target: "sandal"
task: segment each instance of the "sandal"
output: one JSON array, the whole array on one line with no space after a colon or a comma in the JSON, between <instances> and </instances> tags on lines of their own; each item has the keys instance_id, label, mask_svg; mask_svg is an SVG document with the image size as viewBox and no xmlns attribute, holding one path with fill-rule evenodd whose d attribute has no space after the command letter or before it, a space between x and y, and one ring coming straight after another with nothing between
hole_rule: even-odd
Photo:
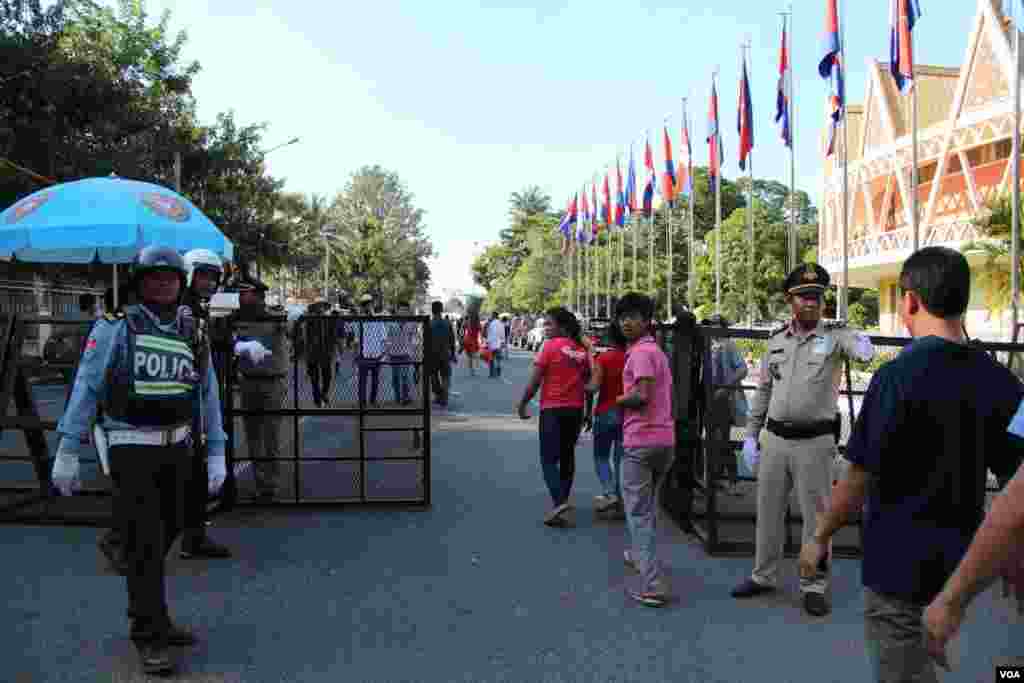
<instances>
[{"instance_id":1,"label":"sandal","mask_svg":"<svg viewBox=\"0 0 1024 683\"><path fill-rule=\"evenodd\" d=\"M648 592L640 592L632 590L627 590L628 594L636 601L646 606L653 607L661 607L667 604L669 600L668 596L660 593Z\"/></svg>"}]
</instances>

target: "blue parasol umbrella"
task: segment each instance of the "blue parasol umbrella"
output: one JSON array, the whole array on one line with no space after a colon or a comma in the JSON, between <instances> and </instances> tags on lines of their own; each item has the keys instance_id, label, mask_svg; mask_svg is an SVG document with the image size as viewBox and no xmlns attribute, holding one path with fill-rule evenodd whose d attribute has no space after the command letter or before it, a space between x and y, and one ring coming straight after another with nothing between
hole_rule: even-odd
<instances>
[{"instance_id":1,"label":"blue parasol umbrella","mask_svg":"<svg viewBox=\"0 0 1024 683\"><path fill-rule=\"evenodd\" d=\"M64 183L37 191L0 213L0 258L34 262L59 263L90 263L95 260L107 264L129 263L141 247L153 244L169 246L183 252L198 248L210 249L226 259L233 258L233 245L203 213L184 197L159 185L120 178L112 175Z\"/></svg>"}]
</instances>

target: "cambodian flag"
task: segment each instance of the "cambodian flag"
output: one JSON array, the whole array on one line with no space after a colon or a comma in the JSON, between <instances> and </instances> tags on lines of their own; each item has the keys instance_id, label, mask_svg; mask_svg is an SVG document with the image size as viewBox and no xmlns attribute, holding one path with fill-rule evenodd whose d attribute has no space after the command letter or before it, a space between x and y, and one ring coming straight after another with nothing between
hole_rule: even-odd
<instances>
[{"instance_id":1,"label":"cambodian flag","mask_svg":"<svg viewBox=\"0 0 1024 683\"><path fill-rule=\"evenodd\" d=\"M577 241L582 243L586 241L586 236L585 232L586 226L591 220L591 213L587 195L586 184L584 184L582 195L582 221L578 223L576 234Z\"/></svg>"},{"instance_id":2,"label":"cambodian flag","mask_svg":"<svg viewBox=\"0 0 1024 683\"><path fill-rule=\"evenodd\" d=\"M636 174L636 169L632 143L630 146L630 156L626 186L626 204L631 215L636 212L638 208L637 199Z\"/></svg>"},{"instance_id":3,"label":"cambodian flag","mask_svg":"<svg viewBox=\"0 0 1024 683\"><path fill-rule=\"evenodd\" d=\"M613 222L613 216L611 202L611 197L608 172L606 171L604 178L602 193L603 197L602 214L602 220L605 224L610 226Z\"/></svg>"},{"instance_id":4,"label":"cambodian flag","mask_svg":"<svg viewBox=\"0 0 1024 683\"><path fill-rule=\"evenodd\" d=\"M559 226L559 230L567 240L571 239L572 232L570 227L577 222L577 201L578 197L575 194L568 204L566 213L562 219Z\"/></svg>"},{"instance_id":5,"label":"cambodian flag","mask_svg":"<svg viewBox=\"0 0 1024 683\"><path fill-rule=\"evenodd\" d=\"M826 0L826 24L824 40L824 55L819 65L819 75L825 79L831 79L832 87L829 103L831 126L826 156L830 156L834 153L837 129L844 116L845 100L843 54L841 49L838 14L836 0Z\"/></svg>"},{"instance_id":6,"label":"cambodian flag","mask_svg":"<svg viewBox=\"0 0 1024 683\"><path fill-rule=\"evenodd\" d=\"M790 109L789 97L791 76L788 51L786 20L784 16L783 23L782 41L780 51L780 63L775 121L780 127L780 133L786 147L792 147L792 142L789 113Z\"/></svg>"},{"instance_id":7,"label":"cambodian flag","mask_svg":"<svg viewBox=\"0 0 1024 683\"><path fill-rule=\"evenodd\" d=\"M616 165L617 188L615 214L615 225L623 228L625 223L626 201L620 160L617 156Z\"/></svg>"},{"instance_id":8,"label":"cambodian flag","mask_svg":"<svg viewBox=\"0 0 1024 683\"><path fill-rule=\"evenodd\" d=\"M643 193L642 208L644 215L650 215L653 210L653 200L655 191L656 179L652 150L648 139L645 143L645 148L644 165L647 172L647 178Z\"/></svg>"},{"instance_id":9,"label":"cambodian flag","mask_svg":"<svg viewBox=\"0 0 1024 683\"><path fill-rule=\"evenodd\" d=\"M676 180L675 166L673 161L671 144L667 126L663 127L663 148L665 168L662 185L662 194L665 201L671 206L674 199Z\"/></svg>"},{"instance_id":10,"label":"cambodian flag","mask_svg":"<svg viewBox=\"0 0 1024 683\"><path fill-rule=\"evenodd\" d=\"M890 69L898 87L905 95L913 85L914 77L914 67L912 31L917 20L921 15L918 0L890 0L891 30L890 63Z\"/></svg>"},{"instance_id":11,"label":"cambodian flag","mask_svg":"<svg viewBox=\"0 0 1024 683\"><path fill-rule=\"evenodd\" d=\"M737 126L739 137L739 166L741 170L745 170L748 157L754 146L753 121L753 114L747 67L744 59L741 79L739 96Z\"/></svg>"},{"instance_id":12,"label":"cambodian flag","mask_svg":"<svg viewBox=\"0 0 1024 683\"><path fill-rule=\"evenodd\" d=\"M714 82L712 88L708 122L708 133L706 141L709 145L709 190L715 191L724 158L719 124L717 91Z\"/></svg>"},{"instance_id":13,"label":"cambodian flag","mask_svg":"<svg viewBox=\"0 0 1024 683\"><path fill-rule=\"evenodd\" d=\"M677 182L677 187L680 194L689 197L692 193L692 148L688 126L688 120L684 120L681 135L681 153L678 167Z\"/></svg>"}]
</instances>

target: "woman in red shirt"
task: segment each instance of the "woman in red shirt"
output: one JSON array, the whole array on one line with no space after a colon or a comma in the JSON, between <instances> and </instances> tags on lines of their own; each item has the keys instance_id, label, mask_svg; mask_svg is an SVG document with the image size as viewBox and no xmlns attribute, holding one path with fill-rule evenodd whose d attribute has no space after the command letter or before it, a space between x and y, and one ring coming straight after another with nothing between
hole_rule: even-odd
<instances>
[{"instance_id":1,"label":"woman in red shirt","mask_svg":"<svg viewBox=\"0 0 1024 683\"><path fill-rule=\"evenodd\" d=\"M616 399L623 394L623 374L627 341L617 322L613 322L608 330L609 349L598 354L591 364L592 378L586 389L589 394L596 394L597 404L591 419L591 401L588 396L585 423L585 427L593 429L594 458L596 470L602 485L604 493L595 498L596 511L600 513L616 513L624 519L621 494L620 469L624 453L623 434L623 417L621 409L616 405Z\"/></svg>"},{"instance_id":2,"label":"woman in red shirt","mask_svg":"<svg viewBox=\"0 0 1024 683\"><path fill-rule=\"evenodd\" d=\"M549 526L566 526L571 524L571 506L569 501L575 470L575 447L582 427L584 408L584 391L589 375L589 343L582 340L580 325L574 314L561 307L548 310L544 323L546 342L535 360L531 376L518 407L519 418L529 419L527 405L541 387L539 430L540 453L543 475L553 502L553 509L545 516L544 523Z\"/></svg>"},{"instance_id":3,"label":"woman in red shirt","mask_svg":"<svg viewBox=\"0 0 1024 683\"><path fill-rule=\"evenodd\" d=\"M462 343L463 349L466 355L469 369L471 375L475 375L475 361L476 355L479 351L479 342L481 331L479 319L476 314L470 314L465 329Z\"/></svg>"}]
</instances>

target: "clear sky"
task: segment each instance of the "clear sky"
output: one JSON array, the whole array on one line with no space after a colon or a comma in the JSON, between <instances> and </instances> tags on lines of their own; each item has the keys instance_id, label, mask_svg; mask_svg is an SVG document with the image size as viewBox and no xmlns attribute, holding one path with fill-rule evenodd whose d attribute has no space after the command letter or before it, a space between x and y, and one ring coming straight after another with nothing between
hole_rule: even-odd
<instances>
[{"instance_id":1,"label":"clear sky","mask_svg":"<svg viewBox=\"0 0 1024 683\"><path fill-rule=\"evenodd\" d=\"M493 241L506 224L509 194L530 184L540 185L560 208L574 191L650 129L654 135L667 115L674 144L678 145L681 99L688 96L696 164L707 164L706 123L712 69L720 67L719 93L727 178L738 175L736 119L740 43L748 36L752 42L751 74L755 121L754 175L789 182L788 156L773 123L782 3L703 0L672 2L589 0L523 2L392 0L326 2L311 0L149 0L147 7L155 20L164 8L172 10L171 28L188 30L185 60L198 59L204 67L193 85L202 121L211 123L218 112L233 108L242 123L268 122L267 147L299 135L302 142L269 155L268 172L286 179L288 191L334 194L358 166L375 163L398 172L424 210L427 230L439 255L433 266L432 292L449 287L470 288L473 246ZM796 82L797 183L817 199L821 162L820 143L828 84L817 76L826 0L795 1L793 62ZM976 0L921 0L923 15L915 32L917 63L956 67L964 60L968 32L977 10ZM863 102L866 58L888 58L888 0L839 0L845 4L849 102Z\"/></svg>"}]
</instances>

